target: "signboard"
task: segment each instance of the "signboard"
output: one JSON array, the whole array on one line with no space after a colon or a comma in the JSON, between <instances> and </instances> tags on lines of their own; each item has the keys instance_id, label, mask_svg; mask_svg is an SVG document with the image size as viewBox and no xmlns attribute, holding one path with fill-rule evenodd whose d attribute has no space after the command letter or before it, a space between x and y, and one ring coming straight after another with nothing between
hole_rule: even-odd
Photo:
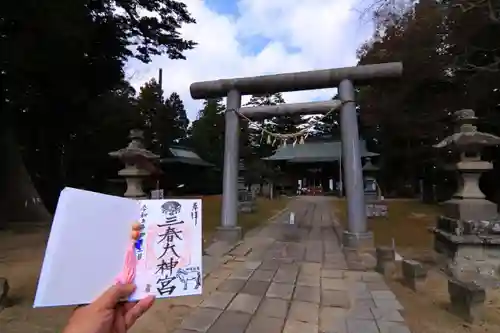
<instances>
[{"instance_id":1,"label":"signboard","mask_svg":"<svg viewBox=\"0 0 500 333\"><path fill-rule=\"evenodd\" d=\"M365 205L366 211L366 216L369 217L387 217L388 213L387 204L383 203L368 203Z\"/></svg>"},{"instance_id":2,"label":"signboard","mask_svg":"<svg viewBox=\"0 0 500 333\"><path fill-rule=\"evenodd\" d=\"M151 199L164 199L164 191L163 189L159 189L157 190L152 190L151 193Z\"/></svg>"}]
</instances>

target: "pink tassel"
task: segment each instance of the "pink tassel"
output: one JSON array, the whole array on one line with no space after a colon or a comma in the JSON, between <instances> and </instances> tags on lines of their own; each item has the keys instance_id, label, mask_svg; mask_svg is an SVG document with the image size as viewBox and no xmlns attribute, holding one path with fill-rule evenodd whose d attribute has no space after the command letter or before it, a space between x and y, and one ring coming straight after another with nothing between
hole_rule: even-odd
<instances>
[{"instance_id":1,"label":"pink tassel","mask_svg":"<svg viewBox=\"0 0 500 333\"><path fill-rule=\"evenodd\" d=\"M119 276L115 279L117 284L128 284L133 283L135 278L136 272L137 259L135 253L135 240L132 240L127 250L123 269Z\"/></svg>"}]
</instances>

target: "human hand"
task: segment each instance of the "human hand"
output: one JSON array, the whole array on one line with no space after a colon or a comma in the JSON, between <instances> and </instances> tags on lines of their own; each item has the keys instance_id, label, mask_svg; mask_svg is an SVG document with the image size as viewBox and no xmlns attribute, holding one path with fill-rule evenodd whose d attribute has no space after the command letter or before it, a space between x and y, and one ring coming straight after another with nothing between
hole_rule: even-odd
<instances>
[{"instance_id":1,"label":"human hand","mask_svg":"<svg viewBox=\"0 0 500 333\"><path fill-rule=\"evenodd\" d=\"M64 333L124 333L154 304L154 296L149 296L137 302L122 302L123 299L127 299L135 289L135 285L131 284L116 284L103 293L99 298L90 304L76 309L70 318L63 332Z\"/></svg>"}]
</instances>

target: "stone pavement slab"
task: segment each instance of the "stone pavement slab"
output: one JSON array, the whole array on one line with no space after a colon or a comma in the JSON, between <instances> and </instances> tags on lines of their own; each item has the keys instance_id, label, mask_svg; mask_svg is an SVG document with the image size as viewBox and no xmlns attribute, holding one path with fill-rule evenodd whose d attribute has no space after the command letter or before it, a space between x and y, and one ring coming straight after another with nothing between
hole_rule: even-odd
<instances>
[{"instance_id":1,"label":"stone pavement slab","mask_svg":"<svg viewBox=\"0 0 500 333\"><path fill-rule=\"evenodd\" d=\"M284 322L284 318L277 318L269 317L261 315L257 315L251 320L250 324L245 333L252 333L275 332L281 332L283 328Z\"/></svg>"},{"instance_id":2,"label":"stone pavement slab","mask_svg":"<svg viewBox=\"0 0 500 333\"><path fill-rule=\"evenodd\" d=\"M318 323L319 315L319 305L314 303L298 301L293 301L290 308L289 319L303 322L316 324Z\"/></svg>"},{"instance_id":3,"label":"stone pavement slab","mask_svg":"<svg viewBox=\"0 0 500 333\"><path fill-rule=\"evenodd\" d=\"M350 320L347 320L347 331L350 333L355 333L359 332L359 333L363 332L364 333L379 333L379 330L377 325L375 321L373 320L352 319L348 319Z\"/></svg>"},{"instance_id":4,"label":"stone pavement slab","mask_svg":"<svg viewBox=\"0 0 500 333\"><path fill-rule=\"evenodd\" d=\"M253 314L257 309L261 301L262 297L247 294L239 293L233 300L227 309L230 311L245 312L243 313Z\"/></svg>"},{"instance_id":5,"label":"stone pavement slab","mask_svg":"<svg viewBox=\"0 0 500 333\"><path fill-rule=\"evenodd\" d=\"M380 308L389 309L399 310L403 310L403 306L395 299L374 299L374 300L376 307Z\"/></svg>"},{"instance_id":6,"label":"stone pavement slab","mask_svg":"<svg viewBox=\"0 0 500 333\"><path fill-rule=\"evenodd\" d=\"M305 275L312 275L316 276L321 275L321 271L322 265L319 263L318 263L305 262L300 265L301 267L301 273Z\"/></svg>"},{"instance_id":7,"label":"stone pavement slab","mask_svg":"<svg viewBox=\"0 0 500 333\"><path fill-rule=\"evenodd\" d=\"M289 283L294 284L296 280L298 272L298 269L294 267L288 268L284 267L280 267L273 278L273 282L284 283Z\"/></svg>"},{"instance_id":8,"label":"stone pavement slab","mask_svg":"<svg viewBox=\"0 0 500 333\"><path fill-rule=\"evenodd\" d=\"M260 315L277 318L286 318L288 313L289 302L285 300L273 298L268 298L266 297L261 303L257 313Z\"/></svg>"},{"instance_id":9,"label":"stone pavement slab","mask_svg":"<svg viewBox=\"0 0 500 333\"><path fill-rule=\"evenodd\" d=\"M258 269L260 270L256 270L252 276L251 275L250 280L252 280L270 282L274 276L275 272L272 270L268 270Z\"/></svg>"},{"instance_id":10,"label":"stone pavement slab","mask_svg":"<svg viewBox=\"0 0 500 333\"><path fill-rule=\"evenodd\" d=\"M204 300L200 305L200 307L214 308L217 309L224 310L236 295L235 293L215 291L211 293L209 297Z\"/></svg>"},{"instance_id":11,"label":"stone pavement slab","mask_svg":"<svg viewBox=\"0 0 500 333\"><path fill-rule=\"evenodd\" d=\"M320 287L320 282L321 280L319 275L310 275L302 273L299 276L297 281L297 285L303 286L316 287Z\"/></svg>"},{"instance_id":12,"label":"stone pavement slab","mask_svg":"<svg viewBox=\"0 0 500 333\"><path fill-rule=\"evenodd\" d=\"M287 300L291 300L295 286L293 284L277 283L273 282L270 286L266 294L267 297L284 299Z\"/></svg>"},{"instance_id":13,"label":"stone pavement slab","mask_svg":"<svg viewBox=\"0 0 500 333\"><path fill-rule=\"evenodd\" d=\"M227 279L218 286L217 290L219 291L226 292L230 292L237 293L243 288L246 283L246 281L245 280L237 279Z\"/></svg>"},{"instance_id":14,"label":"stone pavement slab","mask_svg":"<svg viewBox=\"0 0 500 333\"><path fill-rule=\"evenodd\" d=\"M360 257L353 254L345 256L336 234L335 221L329 200L319 197L298 199L291 202L288 209L296 213L297 224L293 229L283 225L288 216L277 217L274 222L253 231L245 239L234 246L224 244L211 247L211 254L217 253L220 257L206 259L212 267L204 280L203 296L174 299L190 309L178 327L169 327L167 332L188 333L410 333L400 312L402 307L379 273L347 270L348 266L357 266L352 261Z\"/></svg>"},{"instance_id":15,"label":"stone pavement slab","mask_svg":"<svg viewBox=\"0 0 500 333\"><path fill-rule=\"evenodd\" d=\"M319 327L321 332L330 333L346 333L347 329L347 326L345 318L347 314L348 310L340 308L330 307L324 307L320 309L319 320Z\"/></svg>"},{"instance_id":16,"label":"stone pavement slab","mask_svg":"<svg viewBox=\"0 0 500 333\"><path fill-rule=\"evenodd\" d=\"M246 313L237 312L229 311L225 311L216 321L211 327L208 331L208 333L244 333L251 319L251 315Z\"/></svg>"},{"instance_id":17,"label":"stone pavement slab","mask_svg":"<svg viewBox=\"0 0 500 333\"><path fill-rule=\"evenodd\" d=\"M241 291L241 293L243 293L252 295L261 296L265 295L270 285L270 282L262 281L247 281L246 285L245 285Z\"/></svg>"},{"instance_id":18,"label":"stone pavement slab","mask_svg":"<svg viewBox=\"0 0 500 333\"><path fill-rule=\"evenodd\" d=\"M290 320L287 320L284 328L283 333L317 333L319 328L318 325L289 319Z\"/></svg>"},{"instance_id":19,"label":"stone pavement slab","mask_svg":"<svg viewBox=\"0 0 500 333\"><path fill-rule=\"evenodd\" d=\"M322 269L321 272L321 277L323 278L342 279L343 277L343 271L341 270L326 269Z\"/></svg>"},{"instance_id":20,"label":"stone pavement slab","mask_svg":"<svg viewBox=\"0 0 500 333\"><path fill-rule=\"evenodd\" d=\"M267 260L262 262L261 266L259 268L262 270L269 270L275 272L276 272L281 264L282 263L278 260L272 259L271 260Z\"/></svg>"},{"instance_id":21,"label":"stone pavement slab","mask_svg":"<svg viewBox=\"0 0 500 333\"><path fill-rule=\"evenodd\" d=\"M254 270L248 269L240 269L235 271L228 277L231 279L237 279L248 280L252 274L253 274Z\"/></svg>"},{"instance_id":22,"label":"stone pavement slab","mask_svg":"<svg viewBox=\"0 0 500 333\"><path fill-rule=\"evenodd\" d=\"M338 307L345 308L349 308L351 303L349 295L347 291L331 290L322 290L321 293L321 303L323 306Z\"/></svg>"},{"instance_id":23,"label":"stone pavement slab","mask_svg":"<svg viewBox=\"0 0 500 333\"><path fill-rule=\"evenodd\" d=\"M320 288L316 287L300 286L296 286L294 291L293 300L308 302L319 304L320 302Z\"/></svg>"},{"instance_id":24,"label":"stone pavement slab","mask_svg":"<svg viewBox=\"0 0 500 333\"><path fill-rule=\"evenodd\" d=\"M406 325L402 323L390 322L377 322L377 323L380 333L411 333L409 329Z\"/></svg>"},{"instance_id":25,"label":"stone pavement slab","mask_svg":"<svg viewBox=\"0 0 500 333\"><path fill-rule=\"evenodd\" d=\"M382 322L395 322L404 323L404 319L401 315L399 311L394 309L380 308L372 307L371 311L375 320Z\"/></svg>"},{"instance_id":26,"label":"stone pavement slab","mask_svg":"<svg viewBox=\"0 0 500 333\"><path fill-rule=\"evenodd\" d=\"M182 321L181 326L182 329L189 330L197 332L207 332L208 330L220 315L221 315L222 311L220 310L205 308L197 308L186 318Z\"/></svg>"},{"instance_id":27,"label":"stone pavement slab","mask_svg":"<svg viewBox=\"0 0 500 333\"><path fill-rule=\"evenodd\" d=\"M345 280L341 279L326 278L322 278L321 281L321 288L324 290L348 290L348 284Z\"/></svg>"}]
</instances>

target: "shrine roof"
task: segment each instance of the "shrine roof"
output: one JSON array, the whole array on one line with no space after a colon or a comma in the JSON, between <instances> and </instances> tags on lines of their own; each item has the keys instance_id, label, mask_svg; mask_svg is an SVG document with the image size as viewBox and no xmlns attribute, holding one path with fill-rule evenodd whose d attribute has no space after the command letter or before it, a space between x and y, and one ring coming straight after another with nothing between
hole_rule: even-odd
<instances>
[{"instance_id":1,"label":"shrine roof","mask_svg":"<svg viewBox=\"0 0 500 333\"><path fill-rule=\"evenodd\" d=\"M262 159L264 160L275 161L286 161L292 163L304 163L327 162L331 162L340 160L342 155L341 142L340 140L332 140L326 141L321 140L317 141L307 141L303 144L297 144L294 146L291 144L278 148L273 155ZM360 140L361 157L367 157L378 156L379 154L367 151L365 140Z\"/></svg>"},{"instance_id":2,"label":"shrine roof","mask_svg":"<svg viewBox=\"0 0 500 333\"><path fill-rule=\"evenodd\" d=\"M177 163L193 165L209 167L213 167L214 165L202 159L199 155L189 148L181 146L173 146L169 149L171 156L160 159L160 163Z\"/></svg>"}]
</instances>

